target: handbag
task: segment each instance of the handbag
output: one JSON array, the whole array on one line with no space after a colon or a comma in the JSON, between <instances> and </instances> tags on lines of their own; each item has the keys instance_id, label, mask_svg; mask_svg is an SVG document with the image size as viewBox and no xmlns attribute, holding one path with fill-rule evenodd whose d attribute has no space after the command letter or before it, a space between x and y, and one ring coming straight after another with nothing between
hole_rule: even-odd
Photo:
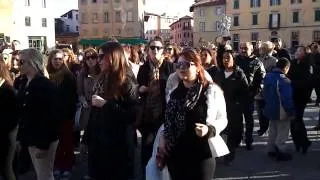
<instances>
[{"instance_id":1,"label":"handbag","mask_svg":"<svg viewBox=\"0 0 320 180\"><path fill-rule=\"evenodd\" d=\"M280 114L279 113L280 120L284 120L288 119L288 115L284 109L282 105L282 103L280 94L279 83L279 79L277 82L277 93L279 100Z\"/></svg>"}]
</instances>

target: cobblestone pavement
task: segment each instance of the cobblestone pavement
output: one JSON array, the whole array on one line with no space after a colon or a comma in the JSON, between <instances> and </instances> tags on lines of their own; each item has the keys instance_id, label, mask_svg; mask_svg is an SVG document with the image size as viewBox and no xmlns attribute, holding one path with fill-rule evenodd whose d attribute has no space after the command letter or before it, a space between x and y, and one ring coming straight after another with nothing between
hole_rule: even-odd
<instances>
[{"instance_id":1,"label":"cobblestone pavement","mask_svg":"<svg viewBox=\"0 0 320 180\"><path fill-rule=\"evenodd\" d=\"M312 142L312 144L307 154L303 155L300 153L296 153L290 137L288 141L289 145L289 150L293 155L293 160L288 162L278 162L270 158L266 154L266 149L267 135L259 137L254 133L254 151L247 151L242 147L237 150L236 159L230 167L223 164L221 159L217 159L217 165L215 179L220 180L230 180L253 179L291 180L320 180L320 131L313 131L312 128L317 122L319 108L311 105L306 109L305 118L304 118L308 132L308 136ZM84 175L86 175L86 162L77 155L77 161L73 173L72 180L81 180ZM32 171L19 178L19 180L35 180L34 174ZM255 131L258 127L258 122L255 117Z\"/></svg>"}]
</instances>

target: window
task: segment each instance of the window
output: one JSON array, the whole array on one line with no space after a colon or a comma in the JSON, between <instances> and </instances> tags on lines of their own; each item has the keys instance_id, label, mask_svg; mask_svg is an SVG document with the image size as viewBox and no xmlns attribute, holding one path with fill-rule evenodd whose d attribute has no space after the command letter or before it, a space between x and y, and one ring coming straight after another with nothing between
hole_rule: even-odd
<instances>
[{"instance_id":1,"label":"window","mask_svg":"<svg viewBox=\"0 0 320 180\"><path fill-rule=\"evenodd\" d=\"M92 3L97 3L97 0L92 0Z\"/></svg>"},{"instance_id":2,"label":"window","mask_svg":"<svg viewBox=\"0 0 320 180\"><path fill-rule=\"evenodd\" d=\"M313 41L319 42L320 44L320 31L318 30L319 31L314 31L313 34Z\"/></svg>"},{"instance_id":3,"label":"window","mask_svg":"<svg viewBox=\"0 0 320 180\"><path fill-rule=\"evenodd\" d=\"M81 4L87 4L87 0L81 0Z\"/></svg>"},{"instance_id":4,"label":"window","mask_svg":"<svg viewBox=\"0 0 320 180\"><path fill-rule=\"evenodd\" d=\"M78 33L79 29L79 26L76 26L76 30Z\"/></svg>"},{"instance_id":5,"label":"window","mask_svg":"<svg viewBox=\"0 0 320 180\"><path fill-rule=\"evenodd\" d=\"M25 26L31 26L31 18L28 16L26 16L25 19Z\"/></svg>"},{"instance_id":6,"label":"window","mask_svg":"<svg viewBox=\"0 0 320 180\"><path fill-rule=\"evenodd\" d=\"M70 32L70 25L66 25L66 32Z\"/></svg>"},{"instance_id":7,"label":"window","mask_svg":"<svg viewBox=\"0 0 320 180\"><path fill-rule=\"evenodd\" d=\"M121 22L121 12L120 11L116 11L115 14L115 21L117 22Z\"/></svg>"},{"instance_id":8,"label":"window","mask_svg":"<svg viewBox=\"0 0 320 180\"><path fill-rule=\"evenodd\" d=\"M299 23L299 11L295 11L294 13L293 11L292 18L293 18L292 21L294 23Z\"/></svg>"},{"instance_id":9,"label":"window","mask_svg":"<svg viewBox=\"0 0 320 180\"><path fill-rule=\"evenodd\" d=\"M120 3L120 0L114 0L115 3ZM121 29L120 31L119 35L121 33Z\"/></svg>"},{"instance_id":10,"label":"window","mask_svg":"<svg viewBox=\"0 0 320 180\"><path fill-rule=\"evenodd\" d=\"M204 16L204 9L201 8L199 11L199 16Z\"/></svg>"},{"instance_id":11,"label":"window","mask_svg":"<svg viewBox=\"0 0 320 180\"><path fill-rule=\"evenodd\" d=\"M47 27L47 19L46 18L42 18L42 27Z\"/></svg>"},{"instance_id":12,"label":"window","mask_svg":"<svg viewBox=\"0 0 320 180\"><path fill-rule=\"evenodd\" d=\"M239 0L234 0L233 3L233 8L235 9L239 9Z\"/></svg>"},{"instance_id":13,"label":"window","mask_svg":"<svg viewBox=\"0 0 320 180\"><path fill-rule=\"evenodd\" d=\"M108 12L104 12L104 23L109 23L109 16Z\"/></svg>"},{"instance_id":14,"label":"window","mask_svg":"<svg viewBox=\"0 0 320 180\"><path fill-rule=\"evenodd\" d=\"M42 0L42 7L45 8L46 8L46 0Z\"/></svg>"},{"instance_id":15,"label":"window","mask_svg":"<svg viewBox=\"0 0 320 180\"><path fill-rule=\"evenodd\" d=\"M223 7L217 7L216 10L216 15L220 15L224 14L224 12Z\"/></svg>"},{"instance_id":16,"label":"window","mask_svg":"<svg viewBox=\"0 0 320 180\"><path fill-rule=\"evenodd\" d=\"M299 45L299 31L292 31L291 34L291 47L293 48L297 48Z\"/></svg>"},{"instance_id":17,"label":"window","mask_svg":"<svg viewBox=\"0 0 320 180\"><path fill-rule=\"evenodd\" d=\"M218 30L220 23L220 21L216 21L214 24L215 27L214 28L215 31L219 31Z\"/></svg>"},{"instance_id":18,"label":"window","mask_svg":"<svg viewBox=\"0 0 320 180\"><path fill-rule=\"evenodd\" d=\"M82 13L81 16L81 23L84 24L88 23L88 18L86 13Z\"/></svg>"},{"instance_id":19,"label":"window","mask_svg":"<svg viewBox=\"0 0 320 180\"><path fill-rule=\"evenodd\" d=\"M133 22L133 12L131 11L127 11L127 22Z\"/></svg>"},{"instance_id":20,"label":"window","mask_svg":"<svg viewBox=\"0 0 320 180\"><path fill-rule=\"evenodd\" d=\"M76 20L78 20L78 14L76 14Z\"/></svg>"},{"instance_id":21,"label":"window","mask_svg":"<svg viewBox=\"0 0 320 180\"><path fill-rule=\"evenodd\" d=\"M234 25L235 26L239 26L239 16L238 15L234 16L233 26Z\"/></svg>"},{"instance_id":22,"label":"window","mask_svg":"<svg viewBox=\"0 0 320 180\"><path fill-rule=\"evenodd\" d=\"M25 6L30 6L30 0L25 0Z\"/></svg>"},{"instance_id":23,"label":"window","mask_svg":"<svg viewBox=\"0 0 320 180\"><path fill-rule=\"evenodd\" d=\"M257 32L252 32L251 35L251 41L255 42L259 40L259 33Z\"/></svg>"},{"instance_id":24,"label":"window","mask_svg":"<svg viewBox=\"0 0 320 180\"><path fill-rule=\"evenodd\" d=\"M103 0L103 3L107 4L108 2L108 0Z\"/></svg>"},{"instance_id":25,"label":"window","mask_svg":"<svg viewBox=\"0 0 320 180\"><path fill-rule=\"evenodd\" d=\"M252 14L252 25L258 25L258 14Z\"/></svg>"},{"instance_id":26,"label":"window","mask_svg":"<svg viewBox=\"0 0 320 180\"><path fill-rule=\"evenodd\" d=\"M117 30L119 36L121 33L121 29L120 28L118 29Z\"/></svg>"},{"instance_id":27,"label":"window","mask_svg":"<svg viewBox=\"0 0 320 180\"><path fill-rule=\"evenodd\" d=\"M233 34L233 49L238 50L239 49L239 45L240 41L239 34Z\"/></svg>"},{"instance_id":28,"label":"window","mask_svg":"<svg viewBox=\"0 0 320 180\"><path fill-rule=\"evenodd\" d=\"M199 26L200 24L200 32L205 32L205 22L200 22Z\"/></svg>"},{"instance_id":29,"label":"window","mask_svg":"<svg viewBox=\"0 0 320 180\"><path fill-rule=\"evenodd\" d=\"M92 13L92 23L95 23L93 24L98 23L98 13Z\"/></svg>"},{"instance_id":30,"label":"window","mask_svg":"<svg viewBox=\"0 0 320 180\"><path fill-rule=\"evenodd\" d=\"M273 29L274 28L280 28L280 13L273 13L269 15L269 28Z\"/></svg>"},{"instance_id":31,"label":"window","mask_svg":"<svg viewBox=\"0 0 320 180\"><path fill-rule=\"evenodd\" d=\"M316 9L315 12L315 21L320 21L320 9Z\"/></svg>"},{"instance_id":32,"label":"window","mask_svg":"<svg viewBox=\"0 0 320 180\"><path fill-rule=\"evenodd\" d=\"M301 4L302 2L302 0L291 0L291 4L299 4L297 3Z\"/></svg>"},{"instance_id":33,"label":"window","mask_svg":"<svg viewBox=\"0 0 320 180\"><path fill-rule=\"evenodd\" d=\"M281 5L281 0L270 0L270 6Z\"/></svg>"},{"instance_id":34,"label":"window","mask_svg":"<svg viewBox=\"0 0 320 180\"><path fill-rule=\"evenodd\" d=\"M260 2L261 4L260 0L251 0L250 3L250 7L252 8L256 8L260 7Z\"/></svg>"}]
</instances>

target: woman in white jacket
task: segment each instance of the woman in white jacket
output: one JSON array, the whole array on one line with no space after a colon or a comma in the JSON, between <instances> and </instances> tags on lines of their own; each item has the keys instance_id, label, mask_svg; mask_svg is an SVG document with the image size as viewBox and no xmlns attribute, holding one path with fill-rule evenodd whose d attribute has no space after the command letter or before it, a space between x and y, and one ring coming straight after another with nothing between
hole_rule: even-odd
<instances>
[{"instance_id":1,"label":"woman in white jacket","mask_svg":"<svg viewBox=\"0 0 320 180\"><path fill-rule=\"evenodd\" d=\"M148 174L151 172L157 172L154 166L156 164L160 169L167 165L172 180L179 179L189 179L208 180L213 177L215 166L215 157L223 156L229 153L228 148L219 134L227 126L227 120L225 104L222 90L218 86L207 80L204 69L201 65L200 57L193 50L184 50L181 55L178 61L178 68L177 73L179 77L178 79L174 73L169 79L167 88L173 87L167 90L170 97L167 106L163 131L160 129L158 134L159 138L159 150L156 152L157 143L155 141L153 157L151 158L147 167L147 179L155 179L156 174ZM162 177L164 180L168 177Z\"/></svg>"}]
</instances>

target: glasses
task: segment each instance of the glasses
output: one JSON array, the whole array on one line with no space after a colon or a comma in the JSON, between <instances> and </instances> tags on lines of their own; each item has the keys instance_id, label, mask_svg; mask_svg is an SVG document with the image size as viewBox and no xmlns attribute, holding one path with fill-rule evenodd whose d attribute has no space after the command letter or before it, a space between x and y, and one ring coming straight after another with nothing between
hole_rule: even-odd
<instances>
[{"instance_id":1,"label":"glasses","mask_svg":"<svg viewBox=\"0 0 320 180\"><path fill-rule=\"evenodd\" d=\"M63 60L63 58L54 58L54 60Z\"/></svg>"},{"instance_id":2,"label":"glasses","mask_svg":"<svg viewBox=\"0 0 320 180\"><path fill-rule=\"evenodd\" d=\"M176 69L189 69L190 67L195 65L195 63L194 62L186 61L178 61L180 62L176 63Z\"/></svg>"},{"instance_id":3,"label":"glasses","mask_svg":"<svg viewBox=\"0 0 320 180\"><path fill-rule=\"evenodd\" d=\"M174 49L172 48L166 48L167 51L172 51Z\"/></svg>"},{"instance_id":4,"label":"glasses","mask_svg":"<svg viewBox=\"0 0 320 180\"><path fill-rule=\"evenodd\" d=\"M244 50L248 50L248 47L240 47L241 51L243 49Z\"/></svg>"},{"instance_id":5,"label":"glasses","mask_svg":"<svg viewBox=\"0 0 320 180\"><path fill-rule=\"evenodd\" d=\"M158 51L162 49L163 49L163 47L157 46L150 46L150 49L153 50L157 49Z\"/></svg>"},{"instance_id":6,"label":"glasses","mask_svg":"<svg viewBox=\"0 0 320 180\"><path fill-rule=\"evenodd\" d=\"M90 56L86 56L86 59L88 60L92 59L90 60L95 60L99 57L96 55L92 55Z\"/></svg>"}]
</instances>

